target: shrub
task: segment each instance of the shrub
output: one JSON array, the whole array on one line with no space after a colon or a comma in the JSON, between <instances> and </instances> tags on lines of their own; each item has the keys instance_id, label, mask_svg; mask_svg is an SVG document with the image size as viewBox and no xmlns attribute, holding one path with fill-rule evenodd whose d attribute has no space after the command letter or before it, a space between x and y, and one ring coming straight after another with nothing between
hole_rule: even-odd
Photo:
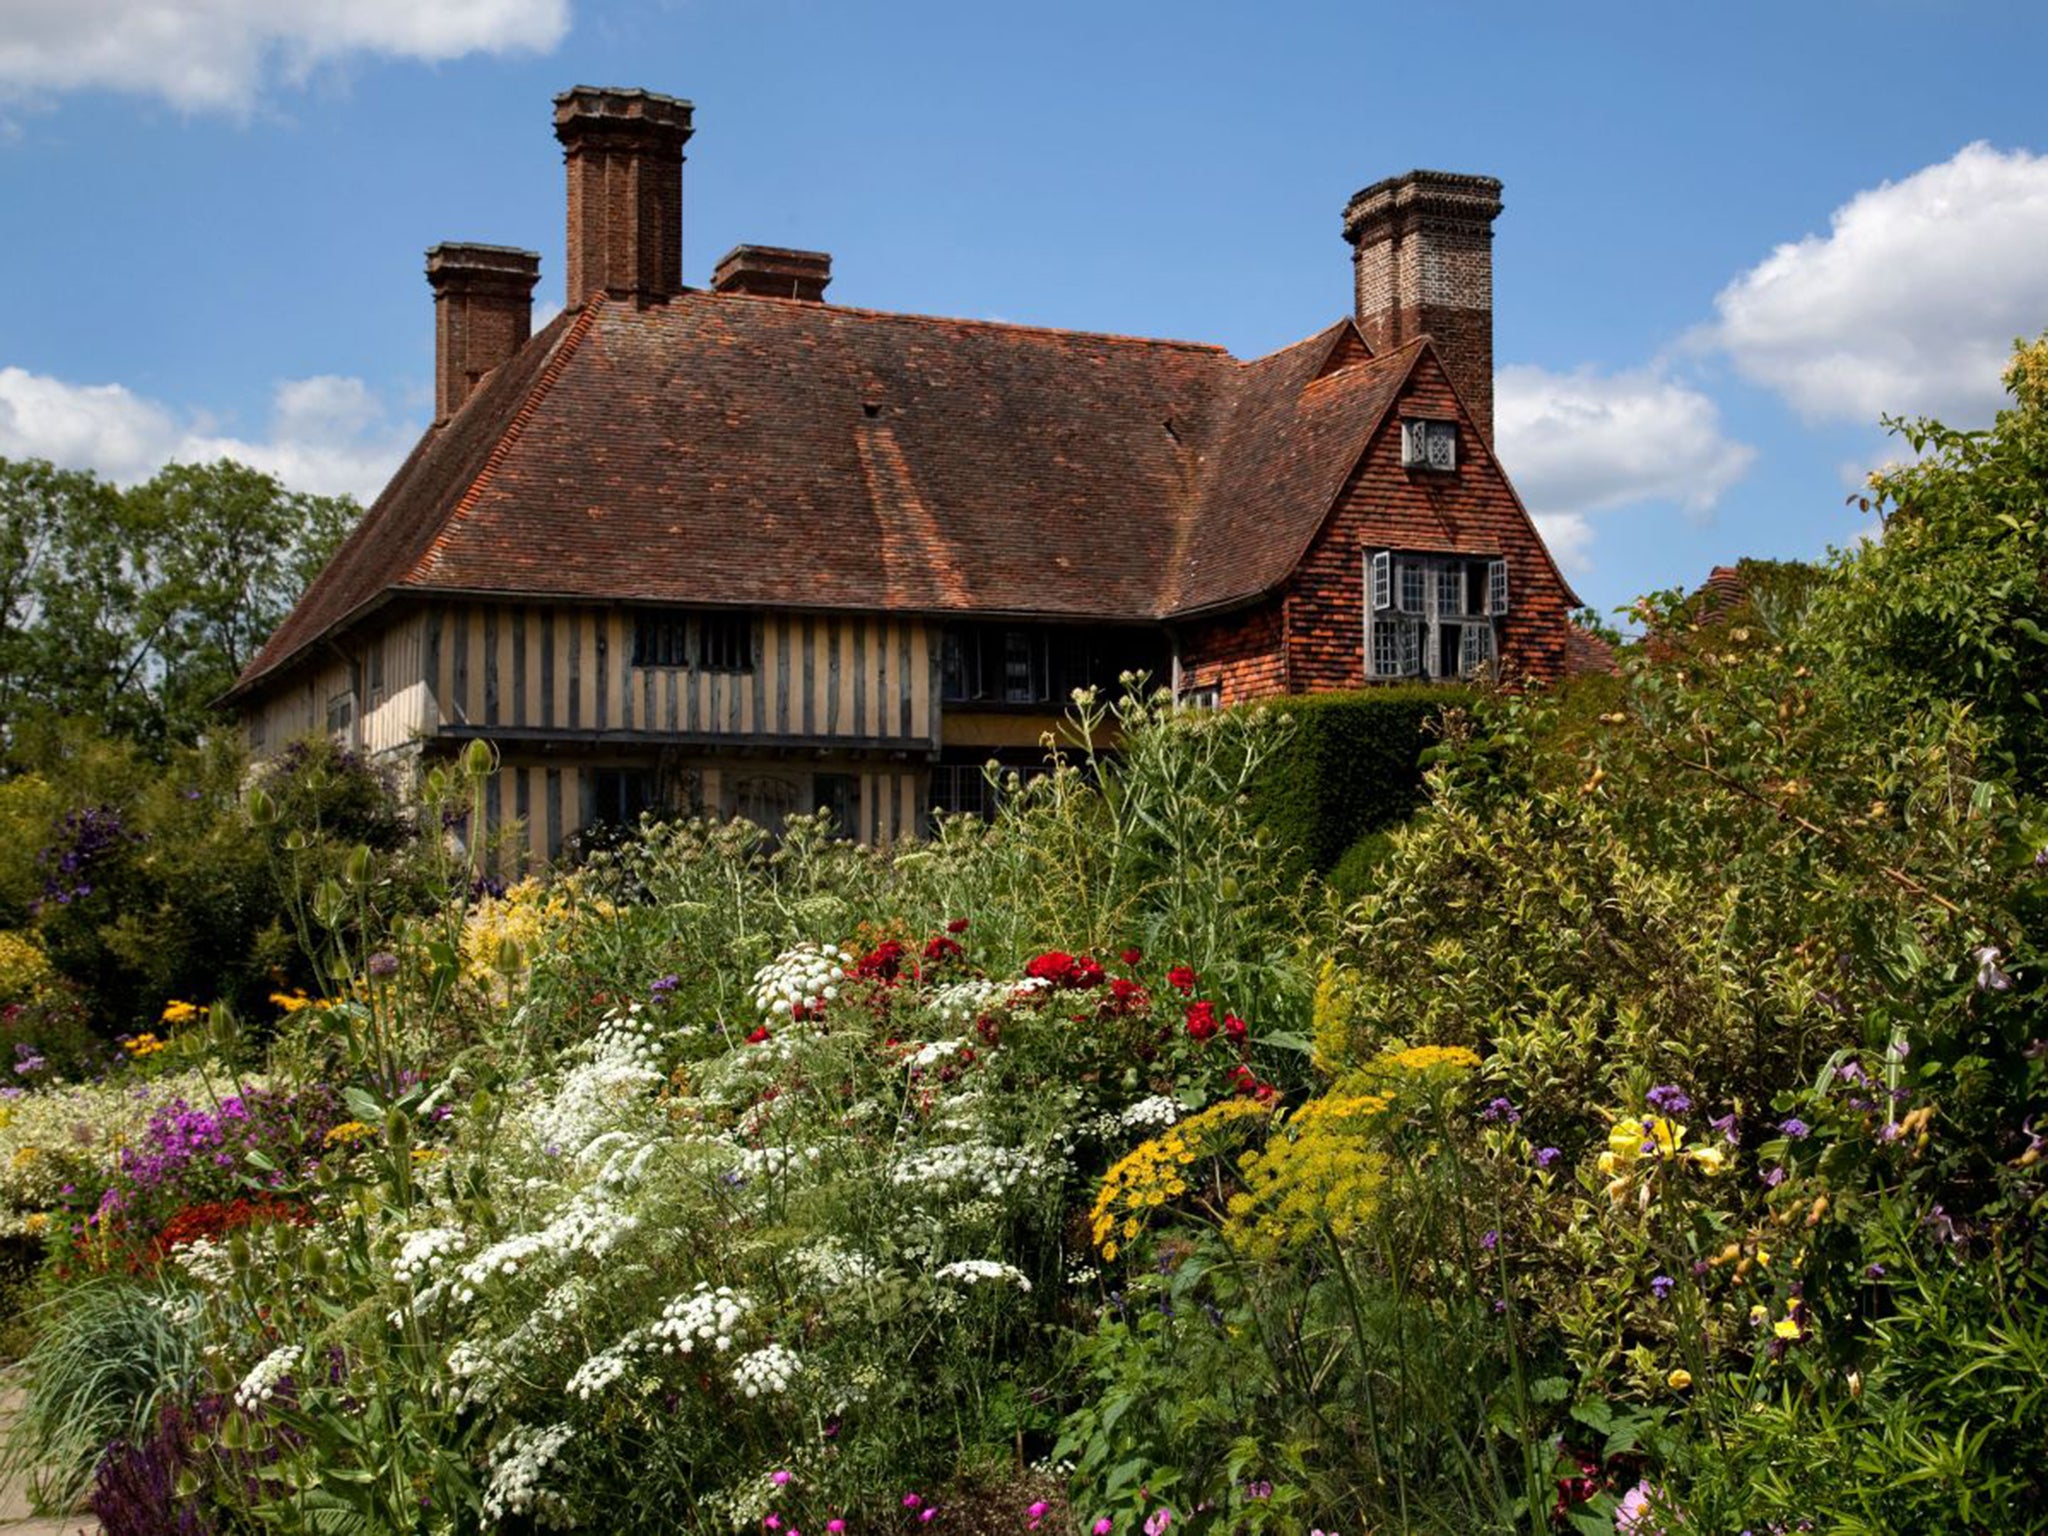
<instances>
[{"instance_id":1,"label":"shrub","mask_svg":"<svg viewBox=\"0 0 2048 1536\"><path fill-rule=\"evenodd\" d=\"M1435 724L1447 708L1457 707L1472 697L1468 689L1428 685L1406 685L1355 692L1317 694L1267 701L1259 706L1293 720L1295 729L1262 768L1252 787L1255 813L1283 847L1299 850L1310 869L1327 874L1362 836L1406 818L1425 799L1422 756L1433 740Z\"/></svg>"}]
</instances>

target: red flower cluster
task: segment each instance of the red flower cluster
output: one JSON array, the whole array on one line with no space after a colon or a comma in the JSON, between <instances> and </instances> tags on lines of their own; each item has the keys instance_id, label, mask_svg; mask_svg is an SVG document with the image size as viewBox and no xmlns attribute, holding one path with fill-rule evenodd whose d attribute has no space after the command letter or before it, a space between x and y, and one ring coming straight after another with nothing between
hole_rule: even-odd
<instances>
[{"instance_id":1,"label":"red flower cluster","mask_svg":"<svg viewBox=\"0 0 2048 1536\"><path fill-rule=\"evenodd\" d=\"M947 934L957 935L966 931L971 924L968 918L955 918L947 922L945 926Z\"/></svg>"},{"instance_id":2,"label":"red flower cluster","mask_svg":"<svg viewBox=\"0 0 2048 1536\"><path fill-rule=\"evenodd\" d=\"M1034 957L1025 967L1026 977L1046 981L1055 986L1073 990L1091 989L1102 985L1106 978L1102 965L1090 956L1076 957L1060 951L1050 951Z\"/></svg>"},{"instance_id":3,"label":"red flower cluster","mask_svg":"<svg viewBox=\"0 0 2048 1536\"><path fill-rule=\"evenodd\" d=\"M1210 1001L1202 1000L1191 1004L1186 1011L1186 1027L1188 1035L1199 1042L1206 1042L1218 1032L1219 1025L1214 1013L1214 1006Z\"/></svg>"},{"instance_id":4,"label":"red flower cluster","mask_svg":"<svg viewBox=\"0 0 2048 1536\"><path fill-rule=\"evenodd\" d=\"M1176 965L1169 970L1167 980L1173 988L1184 995L1192 993L1199 979L1196 973L1187 965Z\"/></svg>"},{"instance_id":5,"label":"red flower cluster","mask_svg":"<svg viewBox=\"0 0 2048 1536\"><path fill-rule=\"evenodd\" d=\"M857 961L854 974L858 978L893 984L898 980L903 970L907 947L901 940L884 940Z\"/></svg>"},{"instance_id":6,"label":"red flower cluster","mask_svg":"<svg viewBox=\"0 0 2048 1536\"><path fill-rule=\"evenodd\" d=\"M1144 1013L1150 1004L1149 994L1140 984L1127 978L1117 977L1109 982L1109 995L1102 1005L1102 1012L1109 1017L1130 1017Z\"/></svg>"},{"instance_id":7,"label":"red flower cluster","mask_svg":"<svg viewBox=\"0 0 2048 1536\"><path fill-rule=\"evenodd\" d=\"M205 1202L184 1207L168 1220L153 1240L153 1253L159 1260L176 1247L202 1239L217 1240L234 1229L277 1222L288 1222L303 1225L312 1221L311 1212L304 1206L268 1197L253 1199L239 1197L225 1202Z\"/></svg>"},{"instance_id":8,"label":"red flower cluster","mask_svg":"<svg viewBox=\"0 0 2048 1536\"><path fill-rule=\"evenodd\" d=\"M963 946L956 940L945 935L937 935L929 940L923 949L923 958L928 963L937 964L960 959L964 956Z\"/></svg>"},{"instance_id":9,"label":"red flower cluster","mask_svg":"<svg viewBox=\"0 0 2048 1536\"><path fill-rule=\"evenodd\" d=\"M1239 1063L1232 1066L1226 1075L1234 1090L1239 1096L1256 1098L1263 1103L1269 1102L1278 1096L1278 1091L1271 1083L1263 1081L1245 1064Z\"/></svg>"},{"instance_id":10,"label":"red flower cluster","mask_svg":"<svg viewBox=\"0 0 2048 1536\"><path fill-rule=\"evenodd\" d=\"M770 1039L771 1034L766 1025L761 1025L745 1037L748 1044L758 1044L763 1043Z\"/></svg>"},{"instance_id":11,"label":"red flower cluster","mask_svg":"<svg viewBox=\"0 0 2048 1536\"><path fill-rule=\"evenodd\" d=\"M1134 968L1141 962L1143 955L1142 950L1134 946L1120 950L1119 958L1125 966Z\"/></svg>"}]
</instances>

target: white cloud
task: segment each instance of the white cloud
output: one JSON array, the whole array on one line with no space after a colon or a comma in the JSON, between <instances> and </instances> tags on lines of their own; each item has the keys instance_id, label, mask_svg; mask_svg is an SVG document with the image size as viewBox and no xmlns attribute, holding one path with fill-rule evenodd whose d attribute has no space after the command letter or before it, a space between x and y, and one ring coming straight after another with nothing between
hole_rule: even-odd
<instances>
[{"instance_id":1,"label":"white cloud","mask_svg":"<svg viewBox=\"0 0 2048 1536\"><path fill-rule=\"evenodd\" d=\"M1694 517L1705 517L1752 463L1756 450L1725 435L1716 402L1700 391L1651 368L1606 374L1588 368L1559 374L1535 365L1501 368L1496 377L1496 436L1500 455L1556 556L1568 568L1587 570L1594 529L1587 515L1655 501L1675 505Z\"/></svg>"},{"instance_id":2,"label":"white cloud","mask_svg":"<svg viewBox=\"0 0 2048 1536\"><path fill-rule=\"evenodd\" d=\"M326 494L350 493L366 504L380 491L417 436L418 424L395 419L360 379L320 376L280 383L274 391L269 433L253 440L220 433L206 417L184 415L117 384L78 385L13 367L0 368L0 457L42 457L66 467L90 469L123 484L146 479L167 462L207 462L225 455L269 472L293 489Z\"/></svg>"},{"instance_id":3,"label":"white cloud","mask_svg":"<svg viewBox=\"0 0 2048 1536\"><path fill-rule=\"evenodd\" d=\"M1832 214L1830 232L1783 245L1717 295L1718 322L1705 333L1747 377L1778 392L1807 418L1873 421L1884 413L1933 414L1963 425L1984 425L2001 400L2001 376L2015 337L2033 337L2048 325L2048 155L1998 151L1980 142L1901 180L1859 193Z\"/></svg>"},{"instance_id":4,"label":"white cloud","mask_svg":"<svg viewBox=\"0 0 2048 1536\"><path fill-rule=\"evenodd\" d=\"M183 109L247 112L264 85L275 79L302 84L318 67L364 53L439 62L473 52L546 51L560 42L568 27L568 0L8 0L0 36L0 91L27 96L93 87L157 95Z\"/></svg>"}]
</instances>

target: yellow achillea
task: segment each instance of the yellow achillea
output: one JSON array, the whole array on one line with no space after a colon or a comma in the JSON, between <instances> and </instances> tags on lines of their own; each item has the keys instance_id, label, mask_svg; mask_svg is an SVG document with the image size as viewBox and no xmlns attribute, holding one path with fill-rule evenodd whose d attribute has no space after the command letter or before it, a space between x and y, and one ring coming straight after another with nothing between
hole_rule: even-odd
<instances>
[{"instance_id":1,"label":"yellow achillea","mask_svg":"<svg viewBox=\"0 0 2048 1536\"><path fill-rule=\"evenodd\" d=\"M1305 1244L1325 1231L1345 1239L1373 1207L1388 1164L1375 1141L1379 1122L1392 1101L1385 1095L1332 1093L1301 1106L1260 1152L1249 1153L1240 1165L1246 1188L1231 1199L1224 1233L1234 1245L1257 1256L1270 1257Z\"/></svg>"},{"instance_id":2,"label":"yellow achillea","mask_svg":"<svg viewBox=\"0 0 2048 1536\"><path fill-rule=\"evenodd\" d=\"M168 1048L168 1042L158 1038L154 1033L144 1033L122 1040L123 1048L129 1053L132 1059L141 1059L164 1050Z\"/></svg>"},{"instance_id":3,"label":"yellow achillea","mask_svg":"<svg viewBox=\"0 0 2048 1536\"><path fill-rule=\"evenodd\" d=\"M376 1134L374 1128L359 1120L350 1120L336 1125L326 1133L324 1140L326 1146L333 1147L342 1146L369 1139Z\"/></svg>"},{"instance_id":4,"label":"yellow achillea","mask_svg":"<svg viewBox=\"0 0 2048 1536\"><path fill-rule=\"evenodd\" d=\"M1462 1046L1424 1045L1385 1051L1363 1069L1365 1076L1383 1079L1403 1079L1424 1077L1442 1071L1465 1071L1477 1068L1482 1062L1476 1053Z\"/></svg>"},{"instance_id":5,"label":"yellow achillea","mask_svg":"<svg viewBox=\"0 0 2048 1536\"><path fill-rule=\"evenodd\" d=\"M201 1015L203 1009L189 1002L175 999L167 1003L160 1017L160 1022L174 1028L190 1022Z\"/></svg>"},{"instance_id":6,"label":"yellow achillea","mask_svg":"<svg viewBox=\"0 0 2048 1536\"><path fill-rule=\"evenodd\" d=\"M1187 1171L1203 1157L1214 1155L1253 1119L1265 1119L1271 1110L1253 1098L1222 1099L1135 1148L1108 1171L1099 1189L1091 1213L1091 1237L1107 1261L1115 1259L1122 1246L1139 1236L1152 1210L1188 1192Z\"/></svg>"}]
</instances>

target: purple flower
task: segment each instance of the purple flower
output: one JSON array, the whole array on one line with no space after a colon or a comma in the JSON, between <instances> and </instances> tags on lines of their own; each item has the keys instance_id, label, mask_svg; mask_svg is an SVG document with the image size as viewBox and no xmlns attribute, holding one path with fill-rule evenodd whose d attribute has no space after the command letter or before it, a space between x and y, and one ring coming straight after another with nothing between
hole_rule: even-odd
<instances>
[{"instance_id":1,"label":"purple flower","mask_svg":"<svg viewBox=\"0 0 2048 1536\"><path fill-rule=\"evenodd\" d=\"M1659 1274L1650 1281L1652 1291L1659 1300L1667 1299L1675 1287L1676 1282L1668 1275Z\"/></svg>"},{"instance_id":2,"label":"purple flower","mask_svg":"<svg viewBox=\"0 0 2048 1536\"><path fill-rule=\"evenodd\" d=\"M1482 1248L1490 1251L1497 1247L1499 1239L1499 1232L1494 1229L1489 1229L1481 1236L1480 1243Z\"/></svg>"},{"instance_id":3,"label":"purple flower","mask_svg":"<svg viewBox=\"0 0 2048 1536\"><path fill-rule=\"evenodd\" d=\"M397 955L387 952L381 952L370 955L366 963L367 974L375 979L388 979L396 975L399 969L399 961Z\"/></svg>"},{"instance_id":4,"label":"purple flower","mask_svg":"<svg viewBox=\"0 0 2048 1536\"><path fill-rule=\"evenodd\" d=\"M1989 992L2009 992L2013 985L2012 977L1999 966L2002 952L1997 946L1985 946L1974 950L1973 955L1978 964L1975 983L1978 990Z\"/></svg>"},{"instance_id":5,"label":"purple flower","mask_svg":"<svg viewBox=\"0 0 2048 1536\"><path fill-rule=\"evenodd\" d=\"M1534 1160L1539 1168L1547 1169L1553 1166L1561 1157L1561 1150L1555 1147L1544 1147L1536 1152Z\"/></svg>"},{"instance_id":6,"label":"purple flower","mask_svg":"<svg viewBox=\"0 0 2048 1536\"><path fill-rule=\"evenodd\" d=\"M1762 1182L1769 1188L1776 1188L1781 1185L1786 1177L1786 1170L1781 1166L1774 1166L1762 1174Z\"/></svg>"},{"instance_id":7,"label":"purple flower","mask_svg":"<svg viewBox=\"0 0 2048 1536\"><path fill-rule=\"evenodd\" d=\"M1810 1135L1810 1127L1802 1120L1796 1117L1791 1117L1782 1122L1780 1129L1785 1136L1794 1140L1804 1139Z\"/></svg>"},{"instance_id":8,"label":"purple flower","mask_svg":"<svg viewBox=\"0 0 2048 1536\"><path fill-rule=\"evenodd\" d=\"M1869 1080L1867 1074L1854 1059L1841 1063L1835 1070L1837 1077L1852 1084L1865 1085Z\"/></svg>"},{"instance_id":9,"label":"purple flower","mask_svg":"<svg viewBox=\"0 0 2048 1536\"><path fill-rule=\"evenodd\" d=\"M1510 1125L1519 1123L1522 1114L1507 1097L1494 1097L1481 1112L1481 1119L1488 1122L1503 1122Z\"/></svg>"},{"instance_id":10,"label":"purple flower","mask_svg":"<svg viewBox=\"0 0 2048 1536\"><path fill-rule=\"evenodd\" d=\"M1865 1271L1866 1278L1874 1281L1883 1278L1887 1272L1885 1266L1878 1262L1872 1262L1866 1266Z\"/></svg>"},{"instance_id":11,"label":"purple flower","mask_svg":"<svg viewBox=\"0 0 2048 1536\"><path fill-rule=\"evenodd\" d=\"M1684 1114L1692 1108L1692 1102L1688 1095L1677 1085L1666 1084L1653 1087L1646 1096L1650 1105L1664 1115Z\"/></svg>"}]
</instances>

